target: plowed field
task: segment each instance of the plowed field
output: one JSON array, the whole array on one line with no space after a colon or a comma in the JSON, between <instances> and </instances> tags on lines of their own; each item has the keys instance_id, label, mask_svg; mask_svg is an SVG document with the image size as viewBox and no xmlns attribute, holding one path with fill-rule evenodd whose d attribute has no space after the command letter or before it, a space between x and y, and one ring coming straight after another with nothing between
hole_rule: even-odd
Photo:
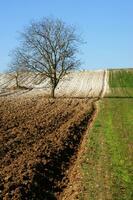
<instances>
[{"instance_id":1,"label":"plowed field","mask_svg":"<svg viewBox=\"0 0 133 200\"><path fill-rule=\"evenodd\" d=\"M69 180L69 168L75 159L80 144L85 131L93 113L92 100L84 99L48 99L43 96L29 97L23 96L16 97L1 97L0 102L0 199L7 200L11 199L14 200L22 199L26 200L35 199L43 200L48 199L59 199L60 194L62 193Z\"/></svg>"},{"instance_id":2,"label":"plowed field","mask_svg":"<svg viewBox=\"0 0 133 200\"><path fill-rule=\"evenodd\" d=\"M104 94L108 88L108 77L107 70L96 70L94 71L82 71L72 72L67 75L62 79L60 81L55 90L55 96L58 97L74 97L83 98L90 97L92 98L100 96L103 89L103 84L105 89ZM26 72L19 76L18 81L19 81L19 85L24 89L25 87L31 89L29 93L27 89L28 94L33 95L37 93L40 94L50 95L51 91L49 81L48 79L45 79L39 75L31 73ZM15 80L11 75L7 74L0 74L0 96L9 95L19 93L23 92L21 91L13 91L12 89L16 86L15 81Z\"/></svg>"}]
</instances>

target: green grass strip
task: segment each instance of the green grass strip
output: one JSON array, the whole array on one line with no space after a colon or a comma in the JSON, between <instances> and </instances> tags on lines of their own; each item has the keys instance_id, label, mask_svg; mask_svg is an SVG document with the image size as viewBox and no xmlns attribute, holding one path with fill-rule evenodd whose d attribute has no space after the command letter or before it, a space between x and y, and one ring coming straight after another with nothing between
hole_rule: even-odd
<instances>
[{"instance_id":1,"label":"green grass strip","mask_svg":"<svg viewBox=\"0 0 133 200\"><path fill-rule=\"evenodd\" d=\"M104 200L108 199L117 200L133 200L132 186L133 188L133 179L132 175L133 171L132 163L133 151L132 147L133 139L133 103L132 99L105 99L101 101L99 113L91 130L89 133L90 135L87 145L87 150L82 167L84 175L84 182L85 188L82 195L81 199L90 200L88 199L95 200L100 199L100 198Z\"/></svg>"}]
</instances>

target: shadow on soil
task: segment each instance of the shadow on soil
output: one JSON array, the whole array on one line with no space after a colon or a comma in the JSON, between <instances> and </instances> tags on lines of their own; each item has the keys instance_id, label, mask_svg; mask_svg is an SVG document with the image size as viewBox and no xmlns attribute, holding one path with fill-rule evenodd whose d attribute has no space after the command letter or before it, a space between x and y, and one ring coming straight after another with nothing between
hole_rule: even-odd
<instances>
[{"instance_id":1,"label":"shadow on soil","mask_svg":"<svg viewBox=\"0 0 133 200\"><path fill-rule=\"evenodd\" d=\"M11 91L7 92L9 91L4 91L0 93L0 97L4 97L12 95L20 94L21 91L21 95L27 93L33 89L31 88L24 88L22 89Z\"/></svg>"},{"instance_id":2,"label":"shadow on soil","mask_svg":"<svg viewBox=\"0 0 133 200\"><path fill-rule=\"evenodd\" d=\"M52 152L49 158L46 158L43 154L40 158L41 161L37 163L33 166L34 177L33 177L32 181L27 198L27 199L46 200L56 200L63 191L65 187L66 187L69 180L68 179L66 171L67 171L72 163L76 158L76 155L84 134L87 128L88 124L92 119L92 117L94 110L93 110L89 113L87 113L79 124L75 124L69 127L67 140L63 141L62 148L57 150L56 152ZM43 161L45 159L49 161L45 165Z\"/></svg>"}]
</instances>

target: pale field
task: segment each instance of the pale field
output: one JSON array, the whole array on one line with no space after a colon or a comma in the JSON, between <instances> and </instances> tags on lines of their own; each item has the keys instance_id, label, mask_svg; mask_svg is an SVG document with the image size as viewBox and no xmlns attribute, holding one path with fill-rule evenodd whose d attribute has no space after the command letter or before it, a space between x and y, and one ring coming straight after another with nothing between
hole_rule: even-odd
<instances>
[{"instance_id":1,"label":"pale field","mask_svg":"<svg viewBox=\"0 0 133 200\"><path fill-rule=\"evenodd\" d=\"M81 98L88 97L96 97L100 96L103 97L105 93L107 93L109 87L108 84L108 74L107 70L96 70L94 71L82 71L72 72L67 75L61 80L60 81L55 91L55 96L58 97L77 97ZM49 80L47 79L43 80L43 77L30 73L26 74L26 72L19 77L19 81L20 85L29 88L33 89L29 91L28 90L27 95L44 94L49 95L50 93L50 89ZM10 74L0 74L0 92L2 95L4 91L4 94L12 93L11 90L15 85L15 79L11 76L8 75ZM24 92L22 91L18 91L16 94L20 94Z\"/></svg>"}]
</instances>

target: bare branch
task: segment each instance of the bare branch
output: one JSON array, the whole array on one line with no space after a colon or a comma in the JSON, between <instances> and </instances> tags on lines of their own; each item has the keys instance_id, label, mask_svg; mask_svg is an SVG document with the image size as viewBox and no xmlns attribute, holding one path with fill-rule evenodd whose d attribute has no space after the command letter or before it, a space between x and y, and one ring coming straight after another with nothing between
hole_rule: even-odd
<instances>
[{"instance_id":1,"label":"bare branch","mask_svg":"<svg viewBox=\"0 0 133 200\"><path fill-rule=\"evenodd\" d=\"M65 23L58 19L44 18L42 21L38 22L31 23L29 27L22 33L22 43L21 47L16 50L16 54L15 63L18 67L23 66L29 70L37 72L49 78L51 83L52 95L54 98L54 91L61 78L69 71L74 69L78 67L79 63L76 58L76 54L78 51L78 46L79 40L75 32L75 27L66 25Z\"/></svg>"}]
</instances>

